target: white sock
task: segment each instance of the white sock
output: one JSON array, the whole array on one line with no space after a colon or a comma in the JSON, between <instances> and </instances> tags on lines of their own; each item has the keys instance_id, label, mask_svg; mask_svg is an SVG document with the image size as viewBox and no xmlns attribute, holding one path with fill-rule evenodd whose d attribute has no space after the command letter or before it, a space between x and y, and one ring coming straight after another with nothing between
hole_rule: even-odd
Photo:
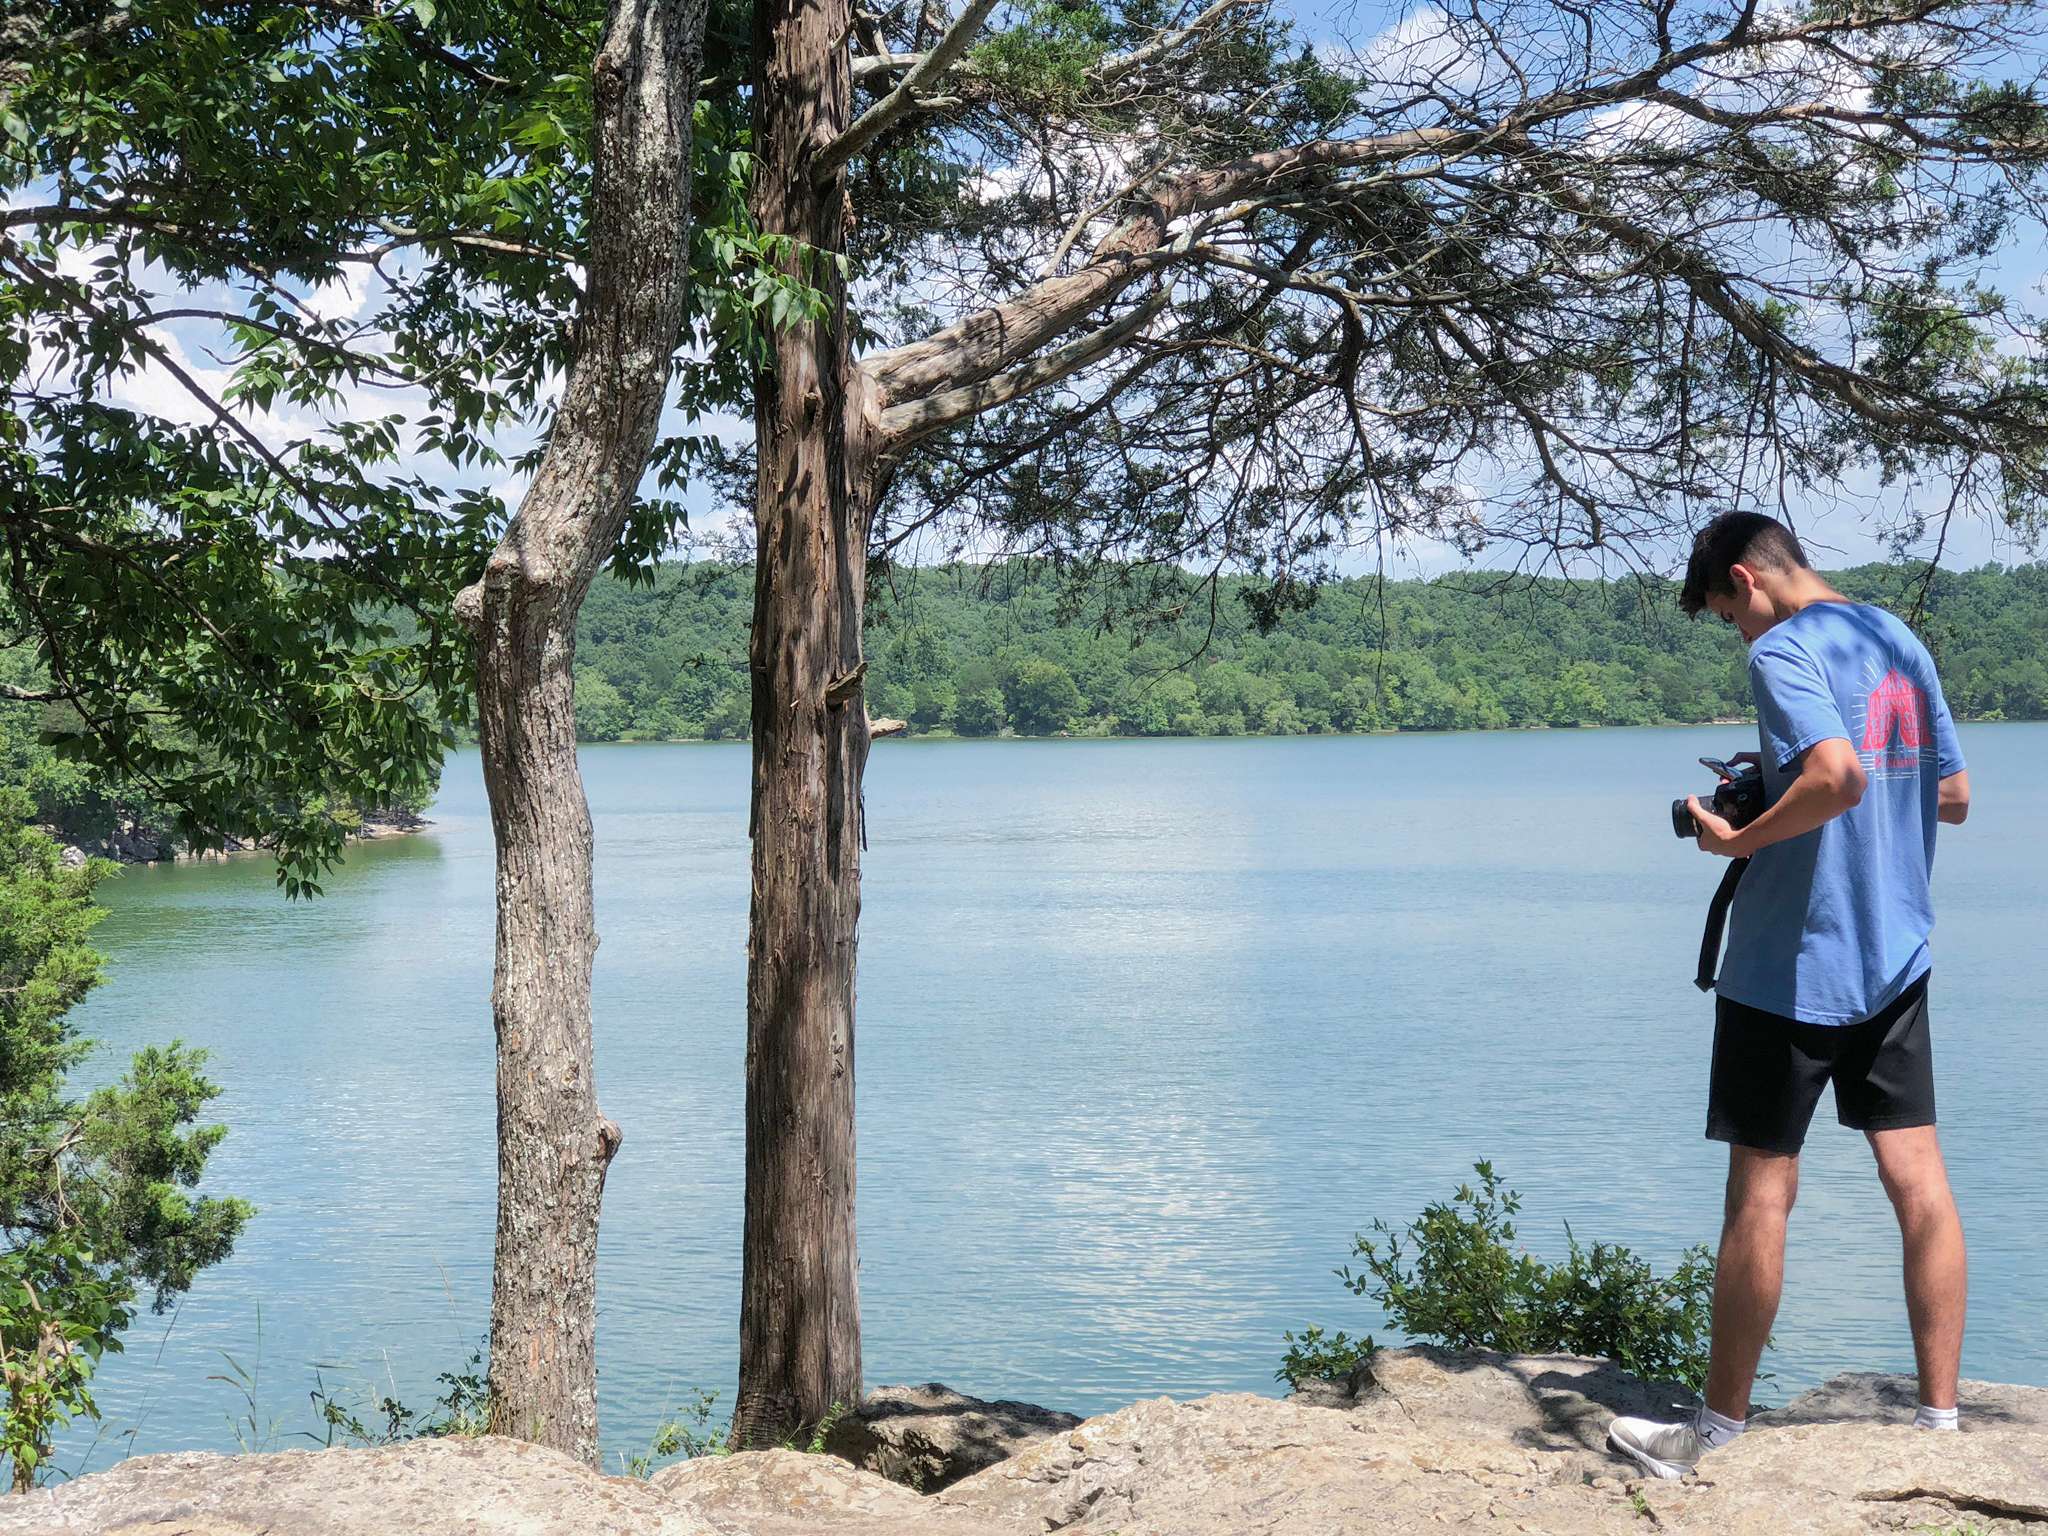
<instances>
[{"instance_id":1,"label":"white sock","mask_svg":"<svg viewBox=\"0 0 2048 1536\"><path fill-rule=\"evenodd\" d=\"M1743 1432L1746 1421L1723 1416L1702 1403L1695 1421L1695 1432L1708 1450L1726 1445Z\"/></svg>"},{"instance_id":2,"label":"white sock","mask_svg":"<svg viewBox=\"0 0 2048 1536\"><path fill-rule=\"evenodd\" d=\"M1939 1431L1959 1431L1959 1411L1958 1407L1936 1408L1922 1403L1918 1407L1914 1423L1916 1429Z\"/></svg>"}]
</instances>

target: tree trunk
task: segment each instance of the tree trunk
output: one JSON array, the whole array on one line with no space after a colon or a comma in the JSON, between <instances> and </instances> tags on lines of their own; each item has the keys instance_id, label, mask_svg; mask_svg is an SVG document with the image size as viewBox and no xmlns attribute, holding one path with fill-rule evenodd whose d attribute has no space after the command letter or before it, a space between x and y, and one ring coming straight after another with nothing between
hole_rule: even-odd
<instances>
[{"instance_id":1,"label":"tree trunk","mask_svg":"<svg viewBox=\"0 0 2048 1536\"><path fill-rule=\"evenodd\" d=\"M827 319L782 328L757 389L756 589L750 655L753 694L752 895L748 974L747 1135L740 1378L733 1437L738 1446L769 1446L814 1427L836 1403L851 1405L862 1391L855 1222L854 987L861 839L861 782L869 741L862 689L861 625L868 511L873 494L875 409L850 355L842 280L833 257L845 249L845 196L840 176L815 179L815 154L846 128L851 98L846 0L759 0L755 12L756 216L763 232L786 235L818 255L788 266L827 298Z\"/></svg>"},{"instance_id":2,"label":"tree trunk","mask_svg":"<svg viewBox=\"0 0 2048 1536\"><path fill-rule=\"evenodd\" d=\"M621 1133L597 1111L589 987L597 940L593 920L591 827L577 762L573 696L574 629L579 608L596 572L615 546L654 441L684 314L691 124L707 0L613 0L594 70L593 175L588 274L577 345L542 466L480 582L461 593L456 610L477 634L480 743L497 850L496 970L492 998L498 1061L498 1208L489 1362L491 1432L537 1441L594 1464L598 1456L594 1293L602 1183Z\"/></svg>"}]
</instances>

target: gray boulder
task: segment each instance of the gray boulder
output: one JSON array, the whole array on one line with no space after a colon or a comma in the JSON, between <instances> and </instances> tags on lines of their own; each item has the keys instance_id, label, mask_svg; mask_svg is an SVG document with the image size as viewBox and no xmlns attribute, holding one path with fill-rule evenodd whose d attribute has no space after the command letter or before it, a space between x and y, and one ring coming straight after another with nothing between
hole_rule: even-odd
<instances>
[{"instance_id":1,"label":"gray boulder","mask_svg":"<svg viewBox=\"0 0 2048 1536\"><path fill-rule=\"evenodd\" d=\"M1993 1430L1960 1436L1842 1421L1755 1430L1703 1459L1693 1478L1680 1482L1644 1482L1637 1491L1664 1529L1722 1536L1862 1536L1875 1532L1921 1533L1931 1536L2037 1536L2048 1519L2048 1437L2032 1430Z\"/></svg>"},{"instance_id":2,"label":"gray boulder","mask_svg":"<svg viewBox=\"0 0 2048 1536\"><path fill-rule=\"evenodd\" d=\"M1447 1525L1593 1536L1640 1532L1640 1518L1615 1478L1596 1488L1562 1464L1565 1458L1496 1438L1375 1425L1362 1416L1244 1393L1184 1401L1152 1399L1095 1419L962 1482L938 1497L939 1504L973 1513L1016 1535L1068 1530L1122 1536L1329 1536L1342 1532L1411 1532Z\"/></svg>"},{"instance_id":3,"label":"gray boulder","mask_svg":"<svg viewBox=\"0 0 2048 1536\"><path fill-rule=\"evenodd\" d=\"M1043 1438L1069 1430L1083 1422L1078 1416L1015 1401L985 1401L934 1384L886 1387L871 1392L856 1410L835 1423L824 1440L827 1452L923 1493L934 1493L1003 1460Z\"/></svg>"}]
</instances>

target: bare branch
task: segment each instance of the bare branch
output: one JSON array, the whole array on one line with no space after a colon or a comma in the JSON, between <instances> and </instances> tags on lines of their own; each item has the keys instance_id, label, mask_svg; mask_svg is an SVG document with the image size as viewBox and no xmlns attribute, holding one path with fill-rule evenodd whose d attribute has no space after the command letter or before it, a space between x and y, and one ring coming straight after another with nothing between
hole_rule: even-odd
<instances>
[{"instance_id":1,"label":"bare branch","mask_svg":"<svg viewBox=\"0 0 2048 1536\"><path fill-rule=\"evenodd\" d=\"M945 427L980 414L1064 379L1139 335L1148 323L1164 310L1171 296L1164 284L1150 298L1114 323L1035 359L1029 365L998 376L883 411L880 431L893 452Z\"/></svg>"},{"instance_id":2,"label":"bare branch","mask_svg":"<svg viewBox=\"0 0 2048 1536\"><path fill-rule=\"evenodd\" d=\"M934 47L922 56L890 93L867 110L815 158L812 174L815 185L828 182L841 168L911 110L973 41L997 5L997 0L971 0Z\"/></svg>"},{"instance_id":3,"label":"bare branch","mask_svg":"<svg viewBox=\"0 0 2048 1536\"><path fill-rule=\"evenodd\" d=\"M1173 53L1198 36L1224 16L1235 10L1261 7L1266 0L1214 0L1207 8L1185 27L1161 34L1137 48L1103 58L1091 72L1091 77L1101 84L1112 83L1157 59Z\"/></svg>"}]
</instances>

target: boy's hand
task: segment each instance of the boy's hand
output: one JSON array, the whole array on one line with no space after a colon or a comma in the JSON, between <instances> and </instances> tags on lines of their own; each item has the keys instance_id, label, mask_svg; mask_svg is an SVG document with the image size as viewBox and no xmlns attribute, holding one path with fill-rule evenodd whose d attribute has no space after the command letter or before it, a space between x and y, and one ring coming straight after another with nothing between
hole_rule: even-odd
<instances>
[{"instance_id":1,"label":"boy's hand","mask_svg":"<svg viewBox=\"0 0 2048 1536\"><path fill-rule=\"evenodd\" d=\"M1695 796L1688 796L1687 807L1702 829L1695 842L1701 850L1725 857L1740 857L1741 850L1738 845L1740 834L1729 822L1706 806Z\"/></svg>"}]
</instances>

